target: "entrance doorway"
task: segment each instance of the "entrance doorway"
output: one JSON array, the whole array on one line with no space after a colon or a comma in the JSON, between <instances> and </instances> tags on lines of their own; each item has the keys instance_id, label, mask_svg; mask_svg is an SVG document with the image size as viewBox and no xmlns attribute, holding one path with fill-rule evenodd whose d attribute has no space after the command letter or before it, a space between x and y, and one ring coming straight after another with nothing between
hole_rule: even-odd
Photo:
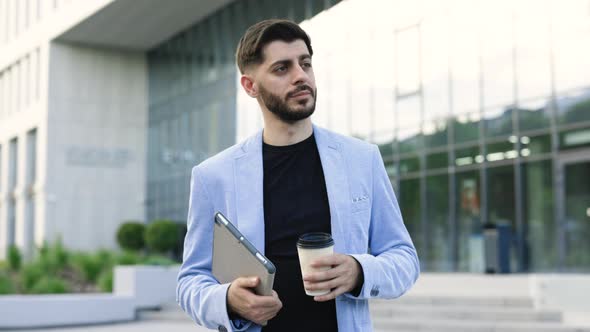
<instances>
[{"instance_id":1,"label":"entrance doorway","mask_svg":"<svg viewBox=\"0 0 590 332\"><path fill-rule=\"evenodd\" d=\"M557 164L558 187L557 205L559 244L559 254L562 268L566 271L586 272L590 270L590 153L590 148L581 150L568 152L559 156Z\"/></svg>"}]
</instances>

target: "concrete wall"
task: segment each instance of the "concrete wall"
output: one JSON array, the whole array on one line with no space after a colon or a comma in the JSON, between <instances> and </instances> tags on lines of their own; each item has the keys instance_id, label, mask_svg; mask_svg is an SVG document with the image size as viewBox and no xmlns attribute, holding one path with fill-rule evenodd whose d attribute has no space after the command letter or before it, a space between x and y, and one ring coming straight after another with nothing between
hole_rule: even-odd
<instances>
[{"instance_id":1,"label":"concrete wall","mask_svg":"<svg viewBox=\"0 0 590 332\"><path fill-rule=\"evenodd\" d=\"M55 42L50 45L48 110L47 173L52 175L47 178L47 208L46 239L52 240L61 235L66 246L75 249L92 249L116 246L115 233L118 226L122 221L130 219L144 220L146 164L147 92L146 63L144 53L117 51L65 44Z\"/></svg>"}]
</instances>

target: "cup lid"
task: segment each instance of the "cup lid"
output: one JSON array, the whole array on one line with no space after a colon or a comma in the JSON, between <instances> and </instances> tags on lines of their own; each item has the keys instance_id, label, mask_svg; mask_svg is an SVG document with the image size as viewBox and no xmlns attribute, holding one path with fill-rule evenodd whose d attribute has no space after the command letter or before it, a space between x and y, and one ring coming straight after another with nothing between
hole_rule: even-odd
<instances>
[{"instance_id":1,"label":"cup lid","mask_svg":"<svg viewBox=\"0 0 590 332\"><path fill-rule=\"evenodd\" d=\"M297 242L297 247L301 248L310 249L326 248L334 245L334 242L332 238L331 234L320 232L313 232L311 233L306 233L300 236Z\"/></svg>"}]
</instances>

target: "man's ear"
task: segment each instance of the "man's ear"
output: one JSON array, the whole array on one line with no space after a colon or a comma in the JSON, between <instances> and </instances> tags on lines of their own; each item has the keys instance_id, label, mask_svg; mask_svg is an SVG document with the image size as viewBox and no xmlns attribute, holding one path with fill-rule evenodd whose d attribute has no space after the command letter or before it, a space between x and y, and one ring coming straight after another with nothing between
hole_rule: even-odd
<instances>
[{"instance_id":1,"label":"man's ear","mask_svg":"<svg viewBox=\"0 0 590 332\"><path fill-rule=\"evenodd\" d=\"M253 81L253 78L249 75L245 74L241 76L240 81L241 84L245 91L249 96L253 98L257 98L258 94L257 84Z\"/></svg>"}]
</instances>

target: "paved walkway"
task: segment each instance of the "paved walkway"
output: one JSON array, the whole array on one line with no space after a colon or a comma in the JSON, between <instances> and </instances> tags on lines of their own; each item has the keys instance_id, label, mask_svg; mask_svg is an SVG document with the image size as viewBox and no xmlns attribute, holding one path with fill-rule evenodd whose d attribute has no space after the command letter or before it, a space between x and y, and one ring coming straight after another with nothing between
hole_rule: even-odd
<instances>
[{"instance_id":1,"label":"paved walkway","mask_svg":"<svg viewBox=\"0 0 590 332\"><path fill-rule=\"evenodd\" d=\"M116 324L110 324L90 326L82 326L78 327L41 329L21 330L15 330L14 332L76 332L160 332L164 331L185 332L208 332L213 331L199 326L191 322L161 321L137 321L133 322Z\"/></svg>"},{"instance_id":2,"label":"paved walkway","mask_svg":"<svg viewBox=\"0 0 590 332\"><path fill-rule=\"evenodd\" d=\"M13 332L105 332L160 332L164 331L177 332L209 332L214 330L204 328L192 322L188 316L181 311L179 307L174 304L166 305L161 311L144 311L139 314L138 320L130 322L109 324L105 324L85 326L67 327L38 329L20 330L10 331Z\"/></svg>"}]
</instances>

